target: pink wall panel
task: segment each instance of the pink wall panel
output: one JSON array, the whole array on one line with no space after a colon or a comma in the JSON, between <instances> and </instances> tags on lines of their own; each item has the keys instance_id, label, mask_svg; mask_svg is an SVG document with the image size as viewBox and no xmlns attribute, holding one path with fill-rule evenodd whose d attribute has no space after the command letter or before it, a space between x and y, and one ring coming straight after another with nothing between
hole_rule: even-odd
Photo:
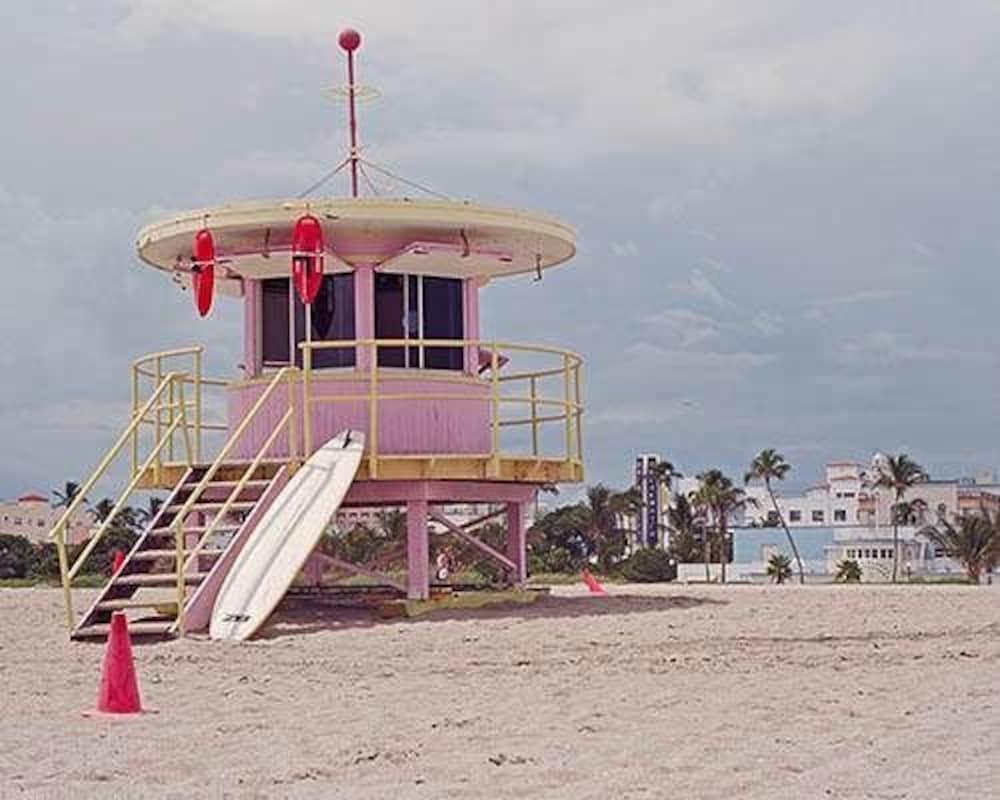
<instances>
[{"instance_id":1,"label":"pink wall panel","mask_svg":"<svg viewBox=\"0 0 1000 800\"><path fill-rule=\"evenodd\" d=\"M482 382L452 382L415 377L380 378L379 391L381 395L408 394L438 395L444 393L455 398L403 400L379 399L378 404L378 452L385 454L482 454L491 451L489 384ZM369 434L369 404L367 399L320 402L316 398L366 395L368 386L365 380L325 380L314 379L311 417L313 426L313 448L317 447L345 428L354 428ZM287 390L278 388L254 420L234 451L237 458L253 457L287 410ZM242 419L266 387L263 383L233 384L228 390L228 408L230 429ZM289 437L283 432L272 449L271 455L285 455L288 451ZM302 409L302 393L299 385L296 395L297 408ZM297 425L301 449L302 424L299 419Z\"/></svg>"},{"instance_id":2,"label":"pink wall panel","mask_svg":"<svg viewBox=\"0 0 1000 800\"><path fill-rule=\"evenodd\" d=\"M244 280L244 360L245 374L249 377L255 376L259 373L260 365L258 337L261 284L256 280Z\"/></svg>"}]
</instances>

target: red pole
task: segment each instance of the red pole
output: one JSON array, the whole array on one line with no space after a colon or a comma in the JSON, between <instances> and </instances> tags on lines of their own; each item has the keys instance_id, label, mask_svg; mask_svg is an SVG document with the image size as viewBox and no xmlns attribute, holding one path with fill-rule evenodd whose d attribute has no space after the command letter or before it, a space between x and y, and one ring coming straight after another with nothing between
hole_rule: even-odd
<instances>
[{"instance_id":1,"label":"red pole","mask_svg":"<svg viewBox=\"0 0 1000 800\"><path fill-rule=\"evenodd\" d=\"M347 54L348 82L348 99L350 146L351 185L353 197L358 197L358 152L356 106L356 94L354 64L354 51L361 45L361 37L359 33L351 29L346 29L340 33L338 40L341 47Z\"/></svg>"}]
</instances>

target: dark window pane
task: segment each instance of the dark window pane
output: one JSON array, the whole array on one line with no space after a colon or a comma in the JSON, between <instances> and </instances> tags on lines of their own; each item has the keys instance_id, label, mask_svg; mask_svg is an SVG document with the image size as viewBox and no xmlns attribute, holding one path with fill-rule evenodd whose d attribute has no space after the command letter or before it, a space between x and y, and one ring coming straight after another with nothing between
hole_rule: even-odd
<instances>
[{"instance_id":1,"label":"dark window pane","mask_svg":"<svg viewBox=\"0 0 1000 800\"><path fill-rule=\"evenodd\" d=\"M433 277L423 277L423 330L425 339L463 339L463 324L462 281L458 279ZM463 369L463 349L459 347L426 347L424 357L425 368L459 370Z\"/></svg>"},{"instance_id":2,"label":"dark window pane","mask_svg":"<svg viewBox=\"0 0 1000 800\"><path fill-rule=\"evenodd\" d=\"M289 278L274 278L261 281L262 296L261 313L261 326L262 334L261 351L262 359L265 364L289 364Z\"/></svg>"},{"instance_id":3,"label":"dark window pane","mask_svg":"<svg viewBox=\"0 0 1000 800\"><path fill-rule=\"evenodd\" d=\"M311 341L353 340L355 336L354 273L339 273L325 276L311 308ZM355 366L355 349L351 347L313 350L312 368L330 368ZM295 344L305 340L305 327L306 309L296 295L295 310ZM298 366L302 364L301 349L298 349L296 357Z\"/></svg>"},{"instance_id":4,"label":"dark window pane","mask_svg":"<svg viewBox=\"0 0 1000 800\"><path fill-rule=\"evenodd\" d=\"M403 276L388 274L376 274L374 291L375 313L375 335L377 339L387 339L396 340L405 338L404 323L404 305ZM404 347L380 347L378 351L378 366L404 367Z\"/></svg>"}]
</instances>

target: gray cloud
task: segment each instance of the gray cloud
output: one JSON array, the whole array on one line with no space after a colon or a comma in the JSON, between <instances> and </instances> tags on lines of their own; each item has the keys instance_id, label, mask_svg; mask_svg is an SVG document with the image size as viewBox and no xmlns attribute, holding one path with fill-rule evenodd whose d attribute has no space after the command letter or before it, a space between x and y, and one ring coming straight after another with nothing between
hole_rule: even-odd
<instances>
[{"instance_id":1,"label":"gray cloud","mask_svg":"<svg viewBox=\"0 0 1000 800\"><path fill-rule=\"evenodd\" d=\"M689 473L715 463L737 472L757 448L786 448L805 484L826 457L864 457L874 448L908 443L939 474L1000 463L1000 447L982 432L992 430L1000 388L995 352L999 248L995 237L1000 65L994 57L1000 13L994 2L801 4L790 0L619 4L557 0L543 4L422 3L106 0L84 3L46 1L11 7L0 42L5 74L0 100L16 113L0 153L0 248L7 291L1 312L0 430L8 455L0 468L0 496L81 475L112 437L104 422L127 400L127 365L135 354L204 340L216 372L231 374L239 356L240 309L224 302L209 322L196 321L187 297L134 261L134 230L167 209L298 192L327 169L342 151L343 109L324 102L321 90L341 80L332 41L342 24L355 24L366 34L361 80L379 85L384 98L364 108L362 139L370 156L456 196L550 209L580 230L579 259L536 284L520 279L492 284L484 294L484 334L565 345L587 354L588 465L592 479L625 482L630 451L661 450Z\"/></svg>"}]
</instances>

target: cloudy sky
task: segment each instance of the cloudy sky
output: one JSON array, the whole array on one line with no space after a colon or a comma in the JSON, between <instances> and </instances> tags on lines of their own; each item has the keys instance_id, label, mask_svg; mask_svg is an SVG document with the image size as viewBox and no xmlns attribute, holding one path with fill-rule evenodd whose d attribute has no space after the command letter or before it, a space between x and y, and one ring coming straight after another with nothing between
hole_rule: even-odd
<instances>
[{"instance_id":1,"label":"cloudy sky","mask_svg":"<svg viewBox=\"0 0 1000 800\"><path fill-rule=\"evenodd\" d=\"M661 451L689 474L717 464L740 475L755 450L777 446L795 466L794 484L814 481L824 461L905 449L942 477L998 465L1000 238L1000 58L1000 4L989 2L752 0L615 3L586 0L505 3L272 0L38 0L8 6L0 36L4 145L0 150L0 255L6 288L1 304L0 497L84 475L112 439L128 402L127 363L143 352L202 340L219 372L240 361L240 309L224 302L208 322L196 319L189 300L133 257L136 228L168 211L236 199L295 195L338 160L344 148L343 109L323 100L323 89L343 82L335 32L350 23L365 34L361 81L378 86L383 96L362 109L367 155L454 196L549 210L579 230L579 257L538 284L521 277L488 288L484 335L564 345L586 354L588 478L624 485L636 451Z\"/></svg>"}]
</instances>

